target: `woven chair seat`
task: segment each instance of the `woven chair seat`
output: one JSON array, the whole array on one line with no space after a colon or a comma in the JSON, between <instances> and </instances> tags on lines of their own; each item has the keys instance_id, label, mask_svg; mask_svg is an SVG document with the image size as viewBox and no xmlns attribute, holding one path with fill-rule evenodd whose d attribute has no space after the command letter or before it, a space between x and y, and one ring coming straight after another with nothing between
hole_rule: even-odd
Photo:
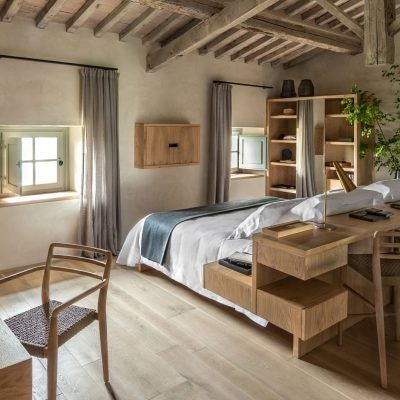
<instances>
[{"instance_id":1,"label":"woven chair seat","mask_svg":"<svg viewBox=\"0 0 400 400\"><path fill-rule=\"evenodd\" d=\"M39 357L45 357L44 352L48 344L49 326L50 319L46 309L49 307L41 305L5 320L5 322L11 330L17 337L27 350L33 355ZM76 306L70 306L58 314L58 344L60 346L96 319L96 311L92 309ZM50 314L58 306L63 304L57 301L51 300L49 304Z\"/></svg>"},{"instance_id":2,"label":"woven chair seat","mask_svg":"<svg viewBox=\"0 0 400 400\"><path fill-rule=\"evenodd\" d=\"M348 265L354 269L369 280L373 281L372 270L372 254L349 254L348 259ZM382 277L400 277L400 260L394 259L381 259L381 263Z\"/></svg>"}]
</instances>

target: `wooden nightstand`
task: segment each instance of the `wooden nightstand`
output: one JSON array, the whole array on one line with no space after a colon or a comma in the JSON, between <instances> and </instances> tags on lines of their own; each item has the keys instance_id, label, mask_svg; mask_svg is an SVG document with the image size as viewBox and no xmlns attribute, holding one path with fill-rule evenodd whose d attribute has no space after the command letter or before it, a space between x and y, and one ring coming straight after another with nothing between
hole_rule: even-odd
<instances>
[{"instance_id":1,"label":"wooden nightstand","mask_svg":"<svg viewBox=\"0 0 400 400\"><path fill-rule=\"evenodd\" d=\"M0 399L15 400L32 400L32 360L30 356L4 322L0 318Z\"/></svg>"},{"instance_id":2,"label":"wooden nightstand","mask_svg":"<svg viewBox=\"0 0 400 400\"><path fill-rule=\"evenodd\" d=\"M301 344L305 341L346 319L348 306L348 294L342 283L340 270L347 265L347 247L348 235L314 229L309 231L292 235L279 239L269 237L261 233L253 236L252 308L252 312L263 317L272 323L293 334L293 346L294 356L302 356ZM332 283L326 282L317 278L339 271Z\"/></svg>"}]
</instances>

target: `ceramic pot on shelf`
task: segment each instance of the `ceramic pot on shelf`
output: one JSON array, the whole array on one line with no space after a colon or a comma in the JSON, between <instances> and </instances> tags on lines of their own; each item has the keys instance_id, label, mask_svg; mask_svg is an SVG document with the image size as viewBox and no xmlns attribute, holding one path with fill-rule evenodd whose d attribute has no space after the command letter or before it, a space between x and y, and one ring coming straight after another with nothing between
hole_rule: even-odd
<instances>
[{"instance_id":1,"label":"ceramic pot on shelf","mask_svg":"<svg viewBox=\"0 0 400 400\"><path fill-rule=\"evenodd\" d=\"M287 98L296 97L296 93L295 89L294 80L284 80L282 85L281 98Z\"/></svg>"},{"instance_id":2,"label":"ceramic pot on shelf","mask_svg":"<svg viewBox=\"0 0 400 400\"><path fill-rule=\"evenodd\" d=\"M309 79L303 79L300 84L298 88L298 91L299 97L307 97L314 96L314 87L312 81Z\"/></svg>"}]
</instances>

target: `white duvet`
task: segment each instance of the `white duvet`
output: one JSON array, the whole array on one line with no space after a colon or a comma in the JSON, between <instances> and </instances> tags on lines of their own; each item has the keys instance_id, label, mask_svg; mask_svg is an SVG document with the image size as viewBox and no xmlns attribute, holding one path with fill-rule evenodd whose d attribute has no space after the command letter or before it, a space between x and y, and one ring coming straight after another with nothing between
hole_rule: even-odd
<instances>
[{"instance_id":1,"label":"white duvet","mask_svg":"<svg viewBox=\"0 0 400 400\"><path fill-rule=\"evenodd\" d=\"M204 296L234 308L258 323L265 326L267 321L234 304L227 300L203 288L203 268L204 264L226 257L237 251L251 253L251 235L259 231L264 227L296 220L320 219L323 202L322 196L316 196L308 199L301 199L289 200L268 204L263 206L190 220L177 225L171 234L164 265L158 264L142 257L140 247L142 230L145 218L138 222L129 233L126 239L117 261L120 265L134 266L139 263L146 264ZM386 201L400 200L400 181L392 180L376 183L372 185L357 189L352 193L337 192L329 195L329 214L336 214L369 206L378 205Z\"/></svg>"}]
</instances>

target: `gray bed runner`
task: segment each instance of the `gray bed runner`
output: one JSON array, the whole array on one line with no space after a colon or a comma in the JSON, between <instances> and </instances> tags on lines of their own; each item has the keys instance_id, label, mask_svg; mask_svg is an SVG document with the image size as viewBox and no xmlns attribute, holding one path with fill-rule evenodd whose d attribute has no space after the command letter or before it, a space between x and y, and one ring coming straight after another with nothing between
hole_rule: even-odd
<instances>
[{"instance_id":1,"label":"gray bed runner","mask_svg":"<svg viewBox=\"0 0 400 400\"><path fill-rule=\"evenodd\" d=\"M162 264L164 260L166 251L172 231L179 224L185 221L202 217L245 209L283 200L276 197L267 196L261 198L249 200L232 201L218 204L187 209L155 213L150 215L146 218L143 229L141 243L141 255L149 260Z\"/></svg>"}]
</instances>

